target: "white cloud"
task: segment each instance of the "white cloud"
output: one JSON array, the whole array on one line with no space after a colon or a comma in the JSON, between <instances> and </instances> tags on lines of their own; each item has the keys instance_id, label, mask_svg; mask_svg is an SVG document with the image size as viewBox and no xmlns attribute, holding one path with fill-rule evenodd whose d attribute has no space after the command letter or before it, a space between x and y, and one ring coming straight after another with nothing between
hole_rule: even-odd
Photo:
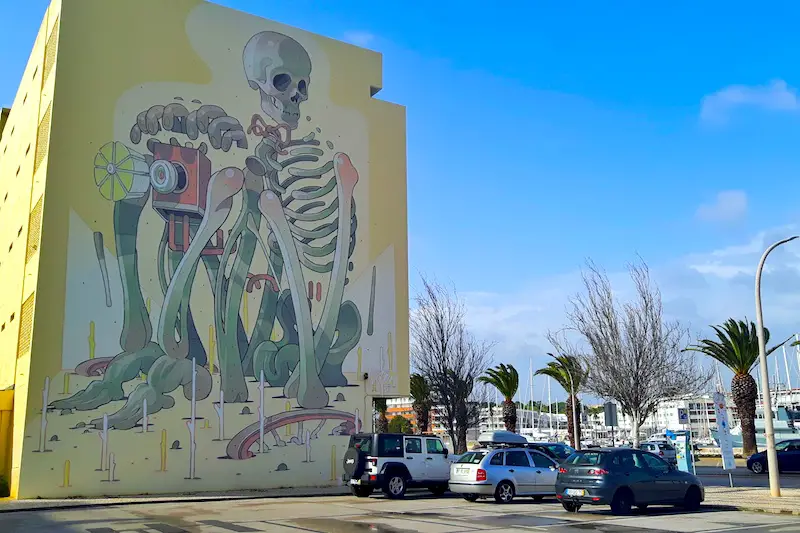
<instances>
[{"instance_id":1,"label":"white cloud","mask_svg":"<svg viewBox=\"0 0 800 533\"><path fill-rule=\"evenodd\" d=\"M371 33L366 31L356 30L352 30L344 33L343 37L345 41L360 47L368 47L375 39L375 35Z\"/></svg>"},{"instance_id":2,"label":"white cloud","mask_svg":"<svg viewBox=\"0 0 800 533\"><path fill-rule=\"evenodd\" d=\"M737 85L731 85L704 97L702 101L700 118L703 122L721 124L727 122L732 110L741 107L749 107L775 111L795 111L800 109L800 103L798 99L796 89L787 85L784 80L774 80L768 84L755 86Z\"/></svg>"},{"instance_id":3,"label":"white cloud","mask_svg":"<svg viewBox=\"0 0 800 533\"><path fill-rule=\"evenodd\" d=\"M762 232L743 244L684 256L666 264L650 265L653 279L661 289L665 314L690 326L693 334L705 336L711 334L709 324L718 324L731 317L754 320L754 273L763 250L770 244L797 231L797 227L785 226ZM525 377L521 379L521 388L526 387L529 359L536 370L546 363L546 352L553 351L545 337L548 330L556 331L564 327L569 299L582 290L580 272L576 271L561 275L534 280L516 293L463 293L468 312L467 321L477 335L498 342L494 352L496 362L509 362L515 365ZM800 330L800 244L788 244L777 249L769 257L762 281L762 291L765 323L771 331L773 340L782 339ZM608 273L612 285L623 301L632 294L627 272L616 271ZM797 359L792 357L792 383L800 383ZM542 378L537 378L535 396L541 395ZM711 362L702 357L698 360L708 368Z\"/></svg>"},{"instance_id":4,"label":"white cloud","mask_svg":"<svg viewBox=\"0 0 800 533\"><path fill-rule=\"evenodd\" d=\"M748 205L748 200L747 195L744 191L738 190L720 191L716 196L715 200L710 203L700 205L696 212L696 217L701 220L713 222L732 222L744 218L747 213Z\"/></svg>"}]
</instances>

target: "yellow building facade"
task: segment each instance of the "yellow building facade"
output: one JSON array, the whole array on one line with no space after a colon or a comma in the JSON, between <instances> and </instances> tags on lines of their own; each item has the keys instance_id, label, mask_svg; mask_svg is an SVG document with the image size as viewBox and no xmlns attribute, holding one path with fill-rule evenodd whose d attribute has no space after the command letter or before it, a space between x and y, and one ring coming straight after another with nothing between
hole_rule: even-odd
<instances>
[{"instance_id":1,"label":"yellow building facade","mask_svg":"<svg viewBox=\"0 0 800 533\"><path fill-rule=\"evenodd\" d=\"M0 474L18 499L332 485L341 482L341 460L351 432L371 427L372 397L407 395L409 370L405 123L404 108L373 98L381 87L381 55L200 0L86 1L50 4L17 94L0 132L0 338Z\"/></svg>"}]
</instances>

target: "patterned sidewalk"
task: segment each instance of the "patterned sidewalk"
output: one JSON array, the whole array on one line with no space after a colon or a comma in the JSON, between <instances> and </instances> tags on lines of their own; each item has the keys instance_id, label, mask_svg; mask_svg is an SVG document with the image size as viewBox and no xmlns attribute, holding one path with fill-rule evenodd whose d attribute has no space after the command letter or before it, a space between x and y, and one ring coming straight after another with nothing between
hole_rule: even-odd
<instances>
[{"instance_id":1,"label":"patterned sidewalk","mask_svg":"<svg viewBox=\"0 0 800 533\"><path fill-rule=\"evenodd\" d=\"M706 505L728 506L747 511L755 511L782 514L791 514L800 516L800 489L792 488L782 489L780 498L772 498L767 488L739 488L717 487L706 487Z\"/></svg>"}]
</instances>

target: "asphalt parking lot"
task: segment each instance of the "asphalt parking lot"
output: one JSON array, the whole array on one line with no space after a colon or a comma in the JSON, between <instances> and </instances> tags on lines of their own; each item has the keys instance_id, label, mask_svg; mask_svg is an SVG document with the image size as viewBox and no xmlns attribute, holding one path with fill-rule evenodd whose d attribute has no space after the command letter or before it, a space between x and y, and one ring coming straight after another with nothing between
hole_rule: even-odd
<instances>
[{"instance_id":1,"label":"asphalt parking lot","mask_svg":"<svg viewBox=\"0 0 800 533\"><path fill-rule=\"evenodd\" d=\"M502 506L489 501L469 503L455 497L431 498L426 492L410 493L404 501L390 501L379 495L364 500L348 496L305 498L277 498L213 502L188 502L169 504L145 504L52 511L31 511L0 514L0 530L4 533L72 532L89 533L180 533L283 532L355 533L368 532L401 533L419 532L446 533L491 531L497 533L516 531L550 531L562 533L711 532L800 532L800 520L795 516L748 513L708 507L697 513L684 513L668 508L651 508L628 517L613 517L606 508L582 509L578 514L566 514L554 499L536 503L527 498Z\"/></svg>"}]
</instances>

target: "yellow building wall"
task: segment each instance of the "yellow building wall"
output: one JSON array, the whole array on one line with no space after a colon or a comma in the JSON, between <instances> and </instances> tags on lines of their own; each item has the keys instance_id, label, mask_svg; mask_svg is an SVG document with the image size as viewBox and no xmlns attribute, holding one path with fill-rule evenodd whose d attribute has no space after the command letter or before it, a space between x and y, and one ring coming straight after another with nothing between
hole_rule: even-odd
<instances>
[{"instance_id":1,"label":"yellow building wall","mask_svg":"<svg viewBox=\"0 0 800 533\"><path fill-rule=\"evenodd\" d=\"M49 149L42 165L53 178L47 181L37 273L29 267L16 306L33 294L36 301L29 380L16 371L16 397L24 393L21 460L13 490L18 497L59 497L327 485L341 483L341 460L351 432L371 425L371 397L407 395L409 373L405 135L405 109L373 98L381 85L381 55L199 0L116 2L88 0L50 9L45 36L58 27ZM26 209L33 209L44 190L37 173Z\"/></svg>"},{"instance_id":2,"label":"yellow building wall","mask_svg":"<svg viewBox=\"0 0 800 533\"><path fill-rule=\"evenodd\" d=\"M45 15L0 140L0 277L3 281L3 289L0 293L0 392L0 454L1 476L10 481L12 497L18 488L24 439L29 375L32 345L41 229L54 80L59 2L54 2Z\"/></svg>"}]
</instances>

